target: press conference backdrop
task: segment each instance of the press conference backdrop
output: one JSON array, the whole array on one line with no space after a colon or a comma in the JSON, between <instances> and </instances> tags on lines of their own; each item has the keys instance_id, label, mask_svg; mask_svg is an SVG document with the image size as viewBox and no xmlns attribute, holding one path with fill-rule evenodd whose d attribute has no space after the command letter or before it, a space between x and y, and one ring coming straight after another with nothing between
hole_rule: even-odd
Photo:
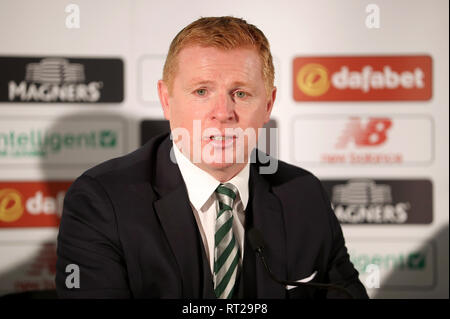
<instances>
[{"instance_id":1,"label":"press conference backdrop","mask_svg":"<svg viewBox=\"0 0 450 319\"><path fill-rule=\"evenodd\" d=\"M100 162L132 151L153 135L168 130L157 96L156 81L161 78L162 66L171 40L185 25L202 16L231 15L244 18L264 31L270 41L275 63L278 92L270 126L278 129L276 150L280 159L307 169L320 177L330 197L343 228L351 258L372 298L448 298L449 252L449 157L449 24L448 1L362 1L358 0L340 1L255 1L114 1L108 0L44 1L4 0L0 4L0 294L54 288L56 237L65 193L73 180L88 168Z\"/></svg>"}]
</instances>

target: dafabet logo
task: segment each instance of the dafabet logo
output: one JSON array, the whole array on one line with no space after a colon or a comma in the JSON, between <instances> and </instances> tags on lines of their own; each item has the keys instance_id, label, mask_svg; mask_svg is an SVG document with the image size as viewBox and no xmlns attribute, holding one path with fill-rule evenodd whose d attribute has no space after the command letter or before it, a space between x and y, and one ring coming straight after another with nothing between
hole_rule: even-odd
<instances>
[{"instance_id":1,"label":"dafabet logo","mask_svg":"<svg viewBox=\"0 0 450 319\"><path fill-rule=\"evenodd\" d=\"M14 222L20 218L23 214L24 209L22 196L17 190L9 188L0 189L0 221L8 223Z\"/></svg>"},{"instance_id":2,"label":"dafabet logo","mask_svg":"<svg viewBox=\"0 0 450 319\"><path fill-rule=\"evenodd\" d=\"M347 56L343 57L298 57L293 60L293 92L295 101L338 101L401 100L430 100L432 93L432 60L430 56Z\"/></svg>"},{"instance_id":3,"label":"dafabet logo","mask_svg":"<svg viewBox=\"0 0 450 319\"><path fill-rule=\"evenodd\" d=\"M0 182L0 228L31 227L57 227L61 216L64 197L67 190L70 186L72 182L64 181L56 182Z\"/></svg>"}]
</instances>

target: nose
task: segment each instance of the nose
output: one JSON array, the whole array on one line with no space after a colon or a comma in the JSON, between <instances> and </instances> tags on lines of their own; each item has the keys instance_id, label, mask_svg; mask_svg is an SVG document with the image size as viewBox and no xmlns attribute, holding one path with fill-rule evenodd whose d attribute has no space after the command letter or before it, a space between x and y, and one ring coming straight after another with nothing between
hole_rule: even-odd
<instances>
[{"instance_id":1,"label":"nose","mask_svg":"<svg viewBox=\"0 0 450 319\"><path fill-rule=\"evenodd\" d=\"M235 107L234 102L230 95L226 94L218 94L216 98L213 103L213 108L211 114L211 118L216 120L220 122L229 122L235 120L236 115L235 112Z\"/></svg>"}]
</instances>

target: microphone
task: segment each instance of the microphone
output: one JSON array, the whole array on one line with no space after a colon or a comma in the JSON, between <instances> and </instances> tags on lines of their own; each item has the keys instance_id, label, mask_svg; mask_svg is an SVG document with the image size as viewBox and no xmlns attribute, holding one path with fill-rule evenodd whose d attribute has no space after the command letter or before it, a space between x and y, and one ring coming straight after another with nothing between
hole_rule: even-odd
<instances>
[{"instance_id":1,"label":"microphone","mask_svg":"<svg viewBox=\"0 0 450 319\"><path fill-rule=\"evenodd\" d=\"M265 244L262 236L258 229L252 227L248 232L248 238L251 246L261 260L263 264L271 279L280 284L284 286L290 285L291 286L306 286L313 287L321 289L333 289L338 290L345 293L349 298L354 299L354 298L348 290L343 287L332 284L327 284L304 282L300 282L280 280L274 275L269 267L266 262L263 251L265 247Z\"/></svg>"}]
</instances>

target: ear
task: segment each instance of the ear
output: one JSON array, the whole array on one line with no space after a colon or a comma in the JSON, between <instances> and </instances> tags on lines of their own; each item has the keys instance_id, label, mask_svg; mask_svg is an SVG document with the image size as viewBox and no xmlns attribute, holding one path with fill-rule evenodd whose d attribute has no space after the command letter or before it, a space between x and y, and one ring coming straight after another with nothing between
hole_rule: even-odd
<instances>
[{"instance_id":1,"label":"ear","mask_svg":"<svg viewBox=\"0 0 450 319\"><path fill-rule=\"evenodd\" d=\"M268 123L270 119L271 112L273 108L274 103L276 98L277 88L275 87L273 87L270 97L267 102L266 107L266 114L264 122L264 124Z\"/></svg>"},{"instance_id":2,"label":"ear","mask_svg":"<svg viewBox=\"0 0 450 319\"><path fill-rule=\"evenodd\" d=\"M167 84L162 80L159 80L157 85L158 87L158 93L160 102L163 109L165 119L170 121L170 117L169 98L169 93Z\"/></svg>"}]
</instances>

